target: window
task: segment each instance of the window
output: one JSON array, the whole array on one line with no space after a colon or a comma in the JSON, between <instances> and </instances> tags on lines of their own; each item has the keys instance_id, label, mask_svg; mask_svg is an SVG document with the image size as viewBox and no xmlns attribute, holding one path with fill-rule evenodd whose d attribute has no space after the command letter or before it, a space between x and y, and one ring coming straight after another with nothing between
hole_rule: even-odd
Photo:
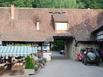
<instances>
[{"instance_id":1,"label":"window","mask_svg":"<svg viewBox=\"0 0 103 77\"><path fill-rule=\"evenodd\" d=\"M36 30L40 30L40 22L36 22Z\"/></svg>"},{"instance_id":2,"label":"window","mask_svg":"<svg viewBox=\"0 0 103 77\"><path fill-rule=\"evenodd\" d=\"M58 30L68 30L68 23L55 23L55 29Z\"/></svg>"},{"instance_id":3,"label":"window","mask_svg":"<svg viewBox=\"0 0 103 77\"><path fill-rule=\"evenodd\" d=\"M66 32L68 29L68 23L55 23L55 28L56 32L61 32L59 33L63 32Z\"/></svg>"},{"instance_id":4,"label":"window","mask_svg":"<svg viewBox=\"0 0 103 77\"><path fill-rule=\"evenodd\" d=\"M46 42L45 42L42 44L43 48L44 51L49 51L50 49L50 44Z\"/></svg>"}]
</instances>

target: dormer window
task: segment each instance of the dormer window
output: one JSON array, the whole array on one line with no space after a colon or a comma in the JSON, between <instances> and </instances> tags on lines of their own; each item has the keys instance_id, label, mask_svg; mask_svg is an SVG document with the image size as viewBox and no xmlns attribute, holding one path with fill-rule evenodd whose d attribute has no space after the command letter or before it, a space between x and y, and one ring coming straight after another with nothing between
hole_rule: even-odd
<instances>
[{"instance_id":1,"label":"dormer window","mask_svg":"<svg viewBox=\"0 0 103 77\"><path fill-rule=\"evenodd\" d=\"M68 30L68 23L56 22L55 23L55 30Z\"/></svg>"},{"instance_id":2,"label":"dormer window","mask_svg":"<svg viewBox=\"0 0 103 77\"><path fill-rule=\"evenodd\" d=\"M66 18L65 14L53 14L53 19L54 23L53 21L55 30L56 33L60 33L67 32L67 31L69 27L67 17Z\"/></svg>"},{"instance_id":3,"label":"dormer window","mask_svg":"<svg viewBox=\"0 0 103 77\"><path fill-rule=\"evenodd\" d=\"M34 20L36 30L40 30L40 19L38 15L35 15L34 19L33 22Z\"/></svg>"}]
</instances>

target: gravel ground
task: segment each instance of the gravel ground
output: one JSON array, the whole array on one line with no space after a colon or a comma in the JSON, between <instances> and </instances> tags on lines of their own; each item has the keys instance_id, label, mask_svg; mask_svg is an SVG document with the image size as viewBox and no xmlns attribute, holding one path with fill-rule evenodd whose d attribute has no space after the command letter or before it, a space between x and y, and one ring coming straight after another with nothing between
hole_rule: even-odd
<instances>
[{"instance_id":1,"label":"gravel ground","mask_svg":"<svg viewBox=\"0 0 103 77\"><path fill-rule=\"evenodd\" d=\"M84 65L80 62L78 62L70 60L53 60L52 62L48 63L48 65L39 72L40 73L34 76L30 76L33 77L103 77L103 67L101 66L98 67L94 65L92 66L90 65L86 66Z\"/></svg>"}]
</instances>

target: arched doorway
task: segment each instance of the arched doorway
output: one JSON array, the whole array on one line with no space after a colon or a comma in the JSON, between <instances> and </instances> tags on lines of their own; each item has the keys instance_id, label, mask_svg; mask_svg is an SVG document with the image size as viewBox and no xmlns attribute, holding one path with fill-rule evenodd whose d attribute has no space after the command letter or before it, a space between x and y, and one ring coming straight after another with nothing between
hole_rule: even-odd
<instances>
[{"instance_id":1,"label":"arched doorway","mask_svg":"<svg viewBox=\"0 0 103 77\"><path fill-rule=\"evenodd\" d=\"M67 58L69 58L69 54L71 49L70 47L71 47L73 41L73 37L71 36L54 36L54 42L52 43L53 45L52 51L53 55L52 58L62 59Z\"/></svg>"}]
</instances>

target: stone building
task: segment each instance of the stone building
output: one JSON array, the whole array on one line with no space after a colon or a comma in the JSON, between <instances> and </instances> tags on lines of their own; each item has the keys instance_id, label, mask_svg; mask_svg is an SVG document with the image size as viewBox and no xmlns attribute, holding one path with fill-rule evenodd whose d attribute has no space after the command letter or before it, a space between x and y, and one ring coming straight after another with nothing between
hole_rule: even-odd
<instances>
[{"instance_id":1,"label":"stone building","mask_svg":"<svg viewBox=\"0 0 103 77\"><path fill-rule=\"evenodd\" d=\"M65 41L65 50L66 56L70 58L75 59L75 53L79 51L80 51L81 48L92 47L97 48L101 46L103 36L98 36L99 34L101 35L103 34L102 30L103 20L103 10L93 9L59 9L41 8L19 8L12 6L10 7L1 7L0 10L0 45L5 45L13 43L13 44L18 43L26 43L37 44L41 46L41 50L42 48L42 44L44 43L48 43L52 42L56 39L61 39Z\"/></svg>"}]
</instances>

